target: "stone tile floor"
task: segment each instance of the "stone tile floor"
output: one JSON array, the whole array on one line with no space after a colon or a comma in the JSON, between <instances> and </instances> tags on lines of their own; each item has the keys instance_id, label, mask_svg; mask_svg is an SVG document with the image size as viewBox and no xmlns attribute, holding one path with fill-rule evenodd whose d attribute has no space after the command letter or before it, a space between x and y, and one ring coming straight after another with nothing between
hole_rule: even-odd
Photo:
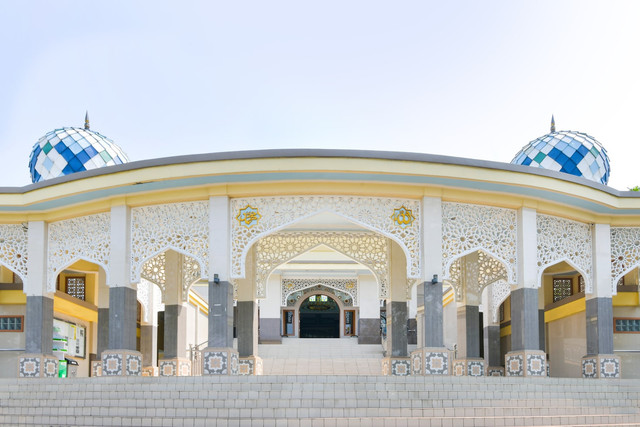
<instances>
[{"instance_id":1,"label":"stone tile floor","mask_svg":"<svg viewBox=\"0 0 640 427\"><path fill-rule=\"evenodd\" d=\"M263 359L264 375L380 375L383 350L381 344L369 345L359 345L356 338L339 338L335 339L327 338L320 339L302 338L288 338L284 337L281 344L260 344L258 352L259 356ZM415 345L409 345L409 352L415 349Z\"/></svg>"}]
</instances>

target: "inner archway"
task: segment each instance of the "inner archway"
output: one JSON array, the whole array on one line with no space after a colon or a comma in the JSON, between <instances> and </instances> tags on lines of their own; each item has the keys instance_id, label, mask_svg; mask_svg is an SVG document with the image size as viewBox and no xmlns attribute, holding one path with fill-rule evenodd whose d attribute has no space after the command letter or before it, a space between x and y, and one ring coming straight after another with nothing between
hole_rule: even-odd
<instances>
[{"instance_id":1,"label":"inner archway","mask_svg":"<svg viewBox=\"0 0 640 427\"><path fill-rule=\"evenodd\" d=\"M300 321L300 338L340 338L340 308L337 302L332 298L327 295L320 294L310 296L302 302L299 309Z\"/></svg>"}]
</instances>

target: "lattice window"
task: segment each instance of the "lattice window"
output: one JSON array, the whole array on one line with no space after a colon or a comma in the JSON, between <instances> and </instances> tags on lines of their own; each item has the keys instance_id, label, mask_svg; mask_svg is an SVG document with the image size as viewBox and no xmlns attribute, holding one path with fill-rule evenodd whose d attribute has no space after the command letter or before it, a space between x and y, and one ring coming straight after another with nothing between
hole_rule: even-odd
<instances>
[{"instance_id":1,"label":"lattice window","mask_svg":"<svg viewBox=\"0 0 640 427\"><path fill-rule=\"evenodd\" d=\"M84 216L56 222L49 224L48 251L48 285L50 290L54 289L58 273L73 262L83 259L99 264L109 274L110 240L110 212L92 215Z\"/></svg>"},{"instance_id":2,"label":"lattice window","mask_svg":"<svg viewBox=\"0 0 640 427\"><path fill-rule=\"evenodd\" d=\"M183 254L190 254L199 264L201 268L201 277L208 277L209 237L209 218L208 203L199 201L139 207L132 209L131 230L131 282L139 282L143 264L155 255L168 249L172 249Z\"/></svg>"},{"instance_id":3,"label":"lattice window","mask_svg":"<svg viewBox=\"0 0 640 427\"><path fill-rule=\"evenodd\" d=\"M257 243L255 260L256 278L256 296L260 298L266 297L266 281L273 270L280 265L320 245L324 245L352 259L369 268L378 280L380 295L388 296L388 289L389 277L388 273L389 255L389 246L388 241L385 237L370 233L330 232L283 232L266 236ZM349 293L353 292L354 299L358 301L357 289L350 289Z\"/></svg>"},{"instance_id":4,"label":"lattice window","mask_svg":"<svg viewBox=\"0 0 640 427\"><path fill-rule=\"evenodd\" d=\"M545 269L550 266L562 261L567 261L583 275L585 282L585 292L592 293L592 234L590 225L574 221L551 216L537 214L537 251L538 277L541 277Z\"/></svg>"},{"instance_id":5,"label":"lattice window","mask_svg":"<svg viewBox=\"0 0 640 427\"><path fill-rule=\"evenodd\" d=\"M20 276L23 281L27 281L27 260L28 256L27 249L28 245L27 232L27 228L19 224L0 224L0 263L7 267Z\"/></svg>"},{"instance_id":6,"label":"lattice window","mask_svg":"<svg viewBox=\"0 0 640 427\"><path fill-rule=\"evenodd\" d=\"M24 323L24 316L0 316L0 332L22 332Z\"/></svg>"},{"instance_id":7,"label":"lattice window","mask_svg":"<svg viewBox=\"0 0 640 427\"><path fill-rule=\"evenodd\" d=\"M640 227L611 227L610 233L611 237L611 257L612 293L616 295L618 279L622 277L634 268L640 266Z\"/></svg>"},{"instance_id":8,"label":"lattice window","mask_svg":"<svg viewBox=\"0 0 640 427\"><path fill-rule=\"evenodd\" d=\"M443 253L443 269L446 280L450 270L450 266L459 257L481 249L501 261L506 266L507 274L507 280L512 283L516 283L517 261L517 223L515 210L484 206L448 202L442 204L442 215L443 237L442 245Z\"/></svg>"},{"instance_id":9,"label":"lattice window","mask_svg":"<svg viewBox=\"0 0 640 427\"><path fill-rule=\"evenodd\" d=\"M579 288L579 292L584 293L586 287L584 277L581 275L580 274L578 280Z\"/></svg>"},{"instance_id":10,"label":"lattice window","mask_svg":"<svg viewBox=\"0 0 640 427\"><path fill-rule=\"evenodd\" d=\"M71 296L84 301L85 299L85 277L79 276L69 276L65 278L65 289L67 294Z\"/></svg>"},{"instance_id":11,"label":"lattice window","mask_svg":"<svg viewBox=\"0 0 640 427\"><path fill-rule=\"evenodd\" d=\"M640 333L640 318L614 318L615 330L616 333Z\"/></svg>"},{"instance_id":12,"label":"lattice window","mask_svg":"<svg viewBox=\"0 0 640 427\"><path fill-rule=\"evenodd\" d=\"M573 282L571 278L553 278L553 302L559 301L572 295L572 290Z\"/></svg>"}]
</instances>

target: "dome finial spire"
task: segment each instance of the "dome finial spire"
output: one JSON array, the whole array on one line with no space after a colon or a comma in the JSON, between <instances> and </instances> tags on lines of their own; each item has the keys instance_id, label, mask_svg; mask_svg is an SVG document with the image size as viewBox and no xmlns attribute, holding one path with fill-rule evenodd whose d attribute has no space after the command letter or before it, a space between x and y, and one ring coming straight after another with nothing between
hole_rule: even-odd
<instances>
[{"instance_id":1,"label":"dome finial spire","mask_svg":"<svg viewBox=\"0 0 640 427\"><path fill-rule=\"evenodd\" d=\"M85 116L85 121L84 128L88 130L90 129L89 118L88 114L88 110L87 109Z\"/></svg>"},{"instance_id":2,"label":"dome finial spire","mask_svg":"<svg viewBox=\"0 0 640 427\"><path fill-rule=\"evenodd\" d=\"M550 128L550 132L552 133L556 132L555 122L553 114L552 115L551 124Z\"/></svg>"}]
</instances>

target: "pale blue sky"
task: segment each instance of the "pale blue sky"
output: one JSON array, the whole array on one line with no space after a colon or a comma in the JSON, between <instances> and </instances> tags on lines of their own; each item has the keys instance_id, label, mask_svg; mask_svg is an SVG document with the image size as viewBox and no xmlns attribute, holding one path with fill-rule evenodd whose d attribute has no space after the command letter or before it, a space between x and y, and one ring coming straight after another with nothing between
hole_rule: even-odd
<instances>
[{"instance_id":1,"label":"pale blue sky","mask_svg":"<svg viewBox=\"0 0 640 427\"><path fill-rule=\"evenodd\" d=\"M21 186L30 183L27 164L30 150L39 137L59 126L82 126L85 109L90 111L92 129L114 139L133 160L208 152L276 148L346 148L421 152L509 162L524 144L548 132L551 113L555 115L558 130L578 130L592 135L608 149L612 167L610 186L621 189L640 184L637 161L640 156L640 2L537 1L441 2L318 1L162 2L11 1L0 1L0 145L3 155L0 186Z\"/></svg>"}]
</instances>

